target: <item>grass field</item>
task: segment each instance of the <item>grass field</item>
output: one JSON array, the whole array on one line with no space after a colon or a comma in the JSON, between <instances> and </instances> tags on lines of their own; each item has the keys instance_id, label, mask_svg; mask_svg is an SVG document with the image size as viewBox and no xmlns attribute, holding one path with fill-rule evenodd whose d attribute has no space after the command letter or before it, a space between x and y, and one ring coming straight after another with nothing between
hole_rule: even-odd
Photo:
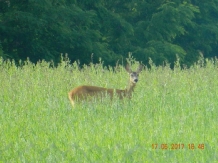
<instances>
[{"instance_id":1,"label":"grass field","mask_svg":"<svg viewBox=\"0 0 218 163\"><path fill-rule=\"evenodd\" d=\"M81 70L78 70L76 63L70 65L66 62L62 62L57 68L51 68L47 62L41 62L35 65L27 61L22 67L16 67L14 63L8 62L4 62L0 58L0 162L93 162L98 162L153 163L161 162L174 163L212 163L218 162L218 64L216 60L207 61L203 60L190 68L181 70L179 67L172 70L168 66L162 67L156 67L152 64L150 69L143 70L141 74L131 101L126 99L122 102L116 99L111 103L107 98L101 102L97 100L93 103L83 103L76 105L75 109L72 108L66 94L76 86L85 84L113 88L125 89L128 81L128 75L122 66L114 71L103 69L102 64L86 66ZM139 65L133 63L133 70Z\"/></svg>"}]
</instances>

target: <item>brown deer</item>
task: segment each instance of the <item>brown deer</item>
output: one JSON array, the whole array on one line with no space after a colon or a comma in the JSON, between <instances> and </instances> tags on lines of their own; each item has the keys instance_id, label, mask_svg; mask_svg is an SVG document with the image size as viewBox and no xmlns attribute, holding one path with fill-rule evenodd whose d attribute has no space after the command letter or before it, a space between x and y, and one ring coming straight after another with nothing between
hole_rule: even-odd
<instances>
[{"instance_id":1,"label":"brown deer","mask_svg":"<svg viewBox=\"0 0 218 163\"><path fill-rule=\"evenodd\" d=\"M123 90L117 89L110 89L101 87L93 86L89 86L85 85L79 86L75 88L68 93L68 97L73 107L75 106L75 101L79 101L86 100L92 97L98 97L102 98L103 96L108 95L112 99L114 95L119 97L119 99L123 99L125 97L131 98L133 92L137 82L138 82L138 78L139 74L142 70L143 66L141 64L138 68L136 72L133 72L127 63L126 68L126 70L129 74L129 84L127 88Z\"/></svg>"}]
</instances>

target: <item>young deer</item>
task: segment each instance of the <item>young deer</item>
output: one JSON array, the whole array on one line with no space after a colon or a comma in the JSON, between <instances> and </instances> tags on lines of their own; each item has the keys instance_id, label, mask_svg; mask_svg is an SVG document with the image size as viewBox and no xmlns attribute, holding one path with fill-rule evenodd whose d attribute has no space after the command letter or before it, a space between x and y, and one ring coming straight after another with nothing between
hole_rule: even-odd
<instances>
[{"instance_id":1,"label":"young deer","mask_svg":"<svg viewBox=\"0 0 218 163\"><path fill-rule=\"evenodd\" d=\"M129 74L130 78L128 87L124 90L114 89L110 89L101 87L93 86L88 86L84 85L82 86L78 86L68 93L68 97L73 107L74 107L75 103L75 101L86 100L90 97L96 97L100 96L101 97L105 94L109 95L112 100L113 97L115 93L119 98L119 99L123 99L125 97L131 98L132 92L133 92L137 82L138 82L138 78L139 74L142 70L142 65L139 66L136 72L133 72L129 66L128 64L126 67L126 70Z\"/></svg>"}]
</instances>

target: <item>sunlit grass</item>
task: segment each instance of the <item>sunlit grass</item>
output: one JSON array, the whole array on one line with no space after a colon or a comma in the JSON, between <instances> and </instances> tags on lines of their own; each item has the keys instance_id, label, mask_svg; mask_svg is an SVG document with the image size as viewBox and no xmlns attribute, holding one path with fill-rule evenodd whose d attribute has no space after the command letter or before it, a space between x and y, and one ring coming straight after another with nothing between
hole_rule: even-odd
<instances>
[{"instance_id":1,"label":"sunlit grass","mask_svg":"<svg viewBox=\"0 0 218 163\"><path fill-rule=\"evenodd\" d=\"M18 67L14 64L10 62L3 62L1 59L0 64L0 140L0 162L121 162L216 162L218 159L217 152L218 118L218 70L216 61L207 61L203 66L199 63L188 69L181 70L179 67L172 70L168 67L156 67L152 65L151 69L146 69L142 71L131 102L126 99L122 102L115 100L112 103L106 99L102 102L86 103L78 104L74 110L72 108L66 94L73 88L82 84L122 89L126 87L128 80L128 75L122 66L114 71L105 69L102 64L87 66L80 70L75 63L72 66L64 62L55 68L50 67L50 63L45 62L41 62L35 65L27 61L22 67ZM171 144L181 145L176 149L171 148L176 146ZM139 66L133 62L133 69ZM152 143L154 148L158 143L158 149L152 149Z\"/></svg>"}]
</instances>

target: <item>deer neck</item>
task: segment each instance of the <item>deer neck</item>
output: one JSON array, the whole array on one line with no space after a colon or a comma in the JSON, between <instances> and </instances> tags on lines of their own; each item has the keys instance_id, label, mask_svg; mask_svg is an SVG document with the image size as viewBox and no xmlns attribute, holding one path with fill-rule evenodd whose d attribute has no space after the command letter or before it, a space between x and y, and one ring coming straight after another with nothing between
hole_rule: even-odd
<instances>
[{"instance_id":1,"label":"deer neck","mask_svg":"<svg viewBox=\"0 0 218 163\"><path fill-rule=\"evenodd\" d=\"M130 82L128 86L125 90L125 94L127 97L131 97L133 92L136 85L135 83Z\"/></svg>"}]
</instances>

